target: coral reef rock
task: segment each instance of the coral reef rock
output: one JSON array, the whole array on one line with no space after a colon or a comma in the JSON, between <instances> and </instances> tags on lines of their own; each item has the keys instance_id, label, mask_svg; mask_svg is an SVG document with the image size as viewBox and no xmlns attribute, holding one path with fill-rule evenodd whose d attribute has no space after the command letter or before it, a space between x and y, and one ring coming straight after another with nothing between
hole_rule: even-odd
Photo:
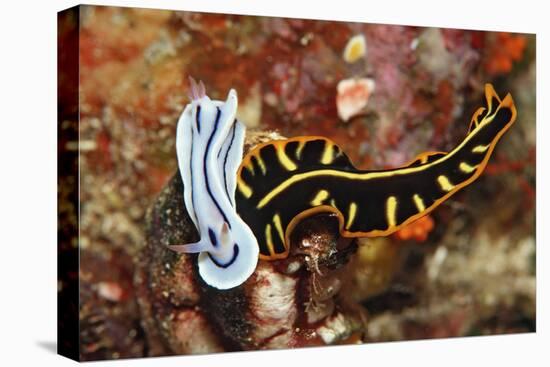
<instances>
[{"instance_id":1,"label":"coral reef rock","mask_svg":"<svg viewBox=\"0 0 550 367\"><path fill-rule=\"evenodd\" d=\"M197 268L197 254L178 254L168 249L168 245L193 242L199 236L185 209L183 198L183 184L177 172L162 191L147 216L146 244L139 260L135 280L142 317L142 323L148 338L150 355L177 354L195 354L225 351L285 348L356 342L360 341L365 327L365 315L342 295L350 292L341 292L349 282L351 259L357 248L356 241L339 237L337 218L329 215L308 218L299 225L291 236L291 251L288 258L276 261L260 261L253 275L243 285L224 291L210 287L200 278ZM245 149L278 136L273 133L249 135Z\"/></svg>"}]
</instances>

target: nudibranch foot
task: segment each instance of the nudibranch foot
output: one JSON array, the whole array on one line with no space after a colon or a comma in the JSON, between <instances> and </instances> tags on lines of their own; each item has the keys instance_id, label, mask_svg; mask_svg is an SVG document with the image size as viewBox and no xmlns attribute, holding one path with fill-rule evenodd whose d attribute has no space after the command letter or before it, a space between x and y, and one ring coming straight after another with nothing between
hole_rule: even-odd
<instances>
[{"instance_id":1,"label":"nudibranch foot","mask_svg":"<svg viewBox=\"0 0 550 367\"><path fill-rule=\"evenodd\" d=\"M186 244L180 245L172 245L168 246L168 248L178 253L198 253L209 250L209 244L208 244L204 242L197 242L195 243Z\"/></svg>"},{"instance_id":2,"label":"nudibranch foot","mask_svg":"<svg viewBox=\"0 0 550 367\"><path fill-rule=\"evenodd\" d=\"M236 119L238 100L236 91L230 89L226 101L212 101L205 93L204 84L190 77L190 93L191 103L187 105L178 122L176 144L178 163L184 187L184 199L187 210L200 235L200 239L197 243L173 245L168 247L179 253L200 253L198 260L199 272L206 283L215 288L226 289L240 285L253 273L258 260L259 248L253 232L237 213L234 203L238 168L242 159L244 140L244 125Z\"/></svg>"},{"instance_id":3,"label":"nudibranch foot","mask_svg":"<svg viewBox=\"0 0 550 367\"><path fill-rule=\"evenodd\" d=\"M256 268L259 256L259 247L251 248L246 247L235 244L231 249L231 252L223 259L218 258L208 252L201 252L198 258L199 272L202 278L206 283L219 289L229 289L240 285L247 280Z\"/></svg>"}]
</instances>

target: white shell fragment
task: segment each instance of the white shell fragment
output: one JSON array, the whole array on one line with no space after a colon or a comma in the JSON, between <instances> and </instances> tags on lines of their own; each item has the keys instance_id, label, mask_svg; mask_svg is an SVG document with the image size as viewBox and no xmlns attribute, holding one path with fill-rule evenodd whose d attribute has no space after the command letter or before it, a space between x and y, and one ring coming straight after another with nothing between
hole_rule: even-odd
<instances>
[{"instance_id":1,"label":"white shell fragment","mask_svg":"<svg viewBox=\"0 0 550 367\"><path fill-rule=\"evenodd\" d=\"M337 86L337 93L336 102L338 115L343 121L347 121L361 112L366 106L371 95L374 91L375 87L375 80L368 78L362 78L358 79L345 79L340 81Z\"/></svg>"},{"instance_id":2,"label":"white shell fragment","mask_svg":"<svg viewBox=\"0 0 550 367\"><path fill-rule=\"evenodd\" d=\"M343 59L348 63L355 63L360 59L366 56L367 50L367 46L365 37L361 34L356 35L349 39L344 49L343 55Z\"/></svg>"},{"instance_id":3,"label":"white shell fragment","mask_svg":"<svg viewBox=\"0 0 550 367\"><path fill-rule=\"evenodd\" d=\"M169 246L172 250L185 253L200 253L198 260L199 272L204 281L213 287L220 289L229 289L242 284L255 270L259 254L259 247L256 239L250 228L236 213L234 196L235 192L237 171L242 159L245 133L245 126L236 119L238 100L235 90L230 90L226 101L213 101L206 95L202 83L198 85L191 78L191 103L187 105L178 122L176 144L178 163L184 186L184 199L187 210L200 235L200 240L195 243Z\"/></svg>"}]
</instances>

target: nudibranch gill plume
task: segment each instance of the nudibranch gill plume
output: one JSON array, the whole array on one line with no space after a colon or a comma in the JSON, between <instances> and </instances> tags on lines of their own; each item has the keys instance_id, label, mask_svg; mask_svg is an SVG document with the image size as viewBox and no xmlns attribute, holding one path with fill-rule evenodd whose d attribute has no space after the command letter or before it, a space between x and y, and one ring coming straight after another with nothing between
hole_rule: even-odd
<instances>
[{"instance_id":1,"label":"nudibranch gill plume","mask_svg":"<svg viewBox=\"0 0 550 367\"><path fill-rule=\"evenodd\" d=\"M449 152L423 152L404 167L385 170L358 170L339 146L325 137L304 136L272 141L258 145L248 152L241 162L245 128L234 118L238 102L235 92L231 91L226 102L212 102L204 94L204 88L193 85L194 95L192 104L187 106L178 125L178 159L184 183L184 193L187 209L201 236L201 240L196 244L171 246L181 252L199 252L199 269L202 277L209 285L222 289L234 287L245 281L255 268L258 254L261 260L276 260L288 257L290 248L290 235L297 225L306 218L318 214L332 214L338 217L340 235L344 237L368 237L387 236L429 213L455 193L468 185L481 175L498 141L515 121L517 113L511 94L502 99L489 83L485 87L485 106L478 109L473 115L465 139ZM239 244L237 252L230 248L233 242ZM220 241L223 235L232 240Z\"/></svg>"}]
</instances>

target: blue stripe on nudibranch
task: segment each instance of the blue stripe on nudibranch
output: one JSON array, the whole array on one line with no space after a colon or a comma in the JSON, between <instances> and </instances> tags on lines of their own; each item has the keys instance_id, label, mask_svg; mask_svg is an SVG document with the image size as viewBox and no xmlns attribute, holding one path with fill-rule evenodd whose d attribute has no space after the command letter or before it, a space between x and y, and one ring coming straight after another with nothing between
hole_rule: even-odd
<instances>
[{"instance_id":1,"label":"blue stripe on nudibranch","mask_svg":"<svg viewBox=\"0 0 550 367\"><path fill-rule=\"evenodd\" d=\"M204 156L203 165L203 175L204 173L206 187L208 194L217 208L224 219L224 220L228 225L231 230L231 225L228 220L226 215L215 198L212 192L209 182L207 166L207 160L211 149L210 148L211 144L217 129L221 114L221 111L219 107L216 107L217 111L214 127L208 141L205 152Z\"/></svg>"},{"instance_id":2,"label":"blue stripe on nudibranch","mask_svg":"<svg viewBox=\"0 0 550 367\"><path fill-rule=\"evenodd\" d=\"M215 265L221 268L227 268L233 264L236 260L238 258L239 252L239 246L236 244L234 244L233 251L233 255L231 259L226 263L221 263L217 260L210 254L209 255L210 258Z\"/></svg>"},{"instance_id":3,"label":"blue stripe on nudibranch","mask_svg":"<svg viewBox=\"0 0 550 367\"><path fill-rule=\"evenodd\" d=\"M211 228L208 228L208 232L210 240L210 241L214 247L217 247L218 244L215 233L214 232Z\"/></svg>"},{"instance_id":4,"label":"blue stripe on nudibranch","mask_svg":"<svg viewBox=\"0 0 550 367\"><path fill-rule=\"evenodd\" d=\"M227 177L227 167L226 169L227 164L227 160L235 138L235 132L237 128L236 123L237 125L237 120L235 119L233 123L232 130L232 134L230 142L227 150L225 156L223 166L223 171L224 185L226 193L229 199L231 196L228 190Z\"/></svg>"},{"instance_id":5,"label":"blue stripe on nudibranch","mask_svg":"<svg viewBox=\"0 0 550 367\"><path fill-rule=\"evenodd\" d=\"M200 104L198 107L197 105L196 120L196 125L198 133L200 133L200 115L201 109Z\"/></svg>"}]
</instances>

